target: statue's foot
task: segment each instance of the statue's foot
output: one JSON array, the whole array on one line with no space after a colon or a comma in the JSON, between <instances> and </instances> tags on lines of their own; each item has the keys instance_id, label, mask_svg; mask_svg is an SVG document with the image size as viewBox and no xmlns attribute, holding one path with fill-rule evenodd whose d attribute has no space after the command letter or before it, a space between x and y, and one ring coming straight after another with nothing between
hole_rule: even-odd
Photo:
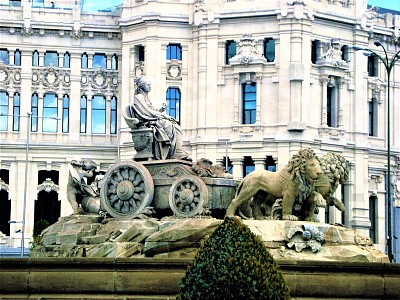
<instances>
[{"instance_id":1,"label":"statue's foot","mask_svg":"<svg viewBox=\"0 0 400 300\"><path fill-rule=\"evenodd\" d=\"M340 201L336 199L333 202L334 206L340 211L343 212L345 211L345 207L343 203Z\"/></svg>"},{"instance_id":2,"label":"statue's foot","mask_svg":"<svg viewBox=\"0 0 400 300\"><path fill-rule=\"evenodd\" d=\"M282 220L298 221L300 219L296 216L287 214L283 214L282 216Z\"/></svg>"},{"instance_id":3,"label":"statue's foot","mask_svg":"<svg viewBox=\"0 0 400 300\"><path fill-rule=\"evenodd\" d=\"M228 207L226 211L225 217L232 217L234 216L236 212L236 208L230 207Z\"/></svg>"}]
</instances>

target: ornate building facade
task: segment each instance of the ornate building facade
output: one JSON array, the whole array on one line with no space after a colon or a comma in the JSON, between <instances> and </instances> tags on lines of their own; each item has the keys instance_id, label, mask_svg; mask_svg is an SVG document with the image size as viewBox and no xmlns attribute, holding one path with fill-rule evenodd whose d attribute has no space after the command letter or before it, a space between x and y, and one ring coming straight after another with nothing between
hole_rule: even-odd
<instances>
[{"instance_id":1,"label":"ornate building facade","mask_svg":"<svg viewBox=\"0 0 400 300\"><path fill-rule=\"evenodd\" d=\"M391 165L394 172L400 172L400 66L397 62L389 80L382 62L375 56L366 57L352 46L369 48L384 56L382 48L375 46L374 41L380 41L391 57L400 50L400 14L380 13L362 0L267 1L263 0L125 0L121 6L106 11L86 12L81 10L81 1L1 1L0 44L0 125L1 231L10 244L18 246L21 239L21 223L25 209L26 247L39 221L55 222L57 218L72 213L66 194L69 161L90 158L98 163L98 173L104 172L119 159L132 159L133 149L121 112L133 99L135 77L143 75L152 81L151 100L157 106L167 103L167 112L178 120L184 132L185 146L194 160L204 157L227 167L238 179L256 169L275 170L282 167L299 148L310 147L320 156L330 151L343 155L351 164L350 179L337 190L337 196L344 199L346 211L342 213L332 208L320 211L319 220L331 223L341 223L363 235L370 236L377 248L386 249L387 189L387 113L391 115ZM399 177L393 176L393 233L399 235L400 220ZM387 106L387 81L390 80L391 108ZM399 260L399 245L394 243L393 250Z\"/></svg>"}]
</instances>

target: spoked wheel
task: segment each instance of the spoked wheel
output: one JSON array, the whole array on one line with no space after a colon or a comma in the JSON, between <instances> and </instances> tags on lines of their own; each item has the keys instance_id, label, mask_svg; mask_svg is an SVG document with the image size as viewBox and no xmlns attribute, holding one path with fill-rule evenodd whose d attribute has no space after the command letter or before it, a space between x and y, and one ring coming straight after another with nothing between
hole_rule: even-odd
<instances>
[{"instance_id":1,"label":"spoked wheel","mask_svg":"<svg viewBox=\"0 0 400 300\"><path fill-rule=\"evenodd\" d=\"M181 217L192 217L201 214L205 205L207 205L208 201L208 190L206 184L198 177L191 175L186 175L182 177L175 180L170 189L169 201L170 207L175 215Z\"/></svg>"},{"instance_id":2,"label":"spoked wheel","mask_svg":"<svg viewBox=\"0 0 400 300\"><path fill-rule=\"evenodd\" d=\"M125 161L114 165L108 170L103 179L100 191L101 207L107 211L112 217L134 217L140 214L146 207L150 206L153 199L154 191L154 187L153 180L148 170L141 164L135 162Z\"/></svg>"}]
</instances>

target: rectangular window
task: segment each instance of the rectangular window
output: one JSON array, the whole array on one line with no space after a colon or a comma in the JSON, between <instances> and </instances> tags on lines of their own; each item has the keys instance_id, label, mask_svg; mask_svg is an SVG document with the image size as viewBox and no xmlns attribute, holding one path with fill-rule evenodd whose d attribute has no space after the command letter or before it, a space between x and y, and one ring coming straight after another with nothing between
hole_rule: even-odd
<instances>
[{"instance_id":1,"label":"rectangular window","mask_svg":"<svg viewBox=\"0 0 400 300\"><path fill-rule=\"evenodd\" d=\"M330 127L337 127L337 113L336 88L335 86L329 86L328 84L327 89L327 125Z\"/></svg>"},{"instance_id":2,"label":"rectangular window","mask_svg":"<svg viewBox=\"0 0 400 300\"><path fill-rule=\"evenodd\" d=\"M55 94L49 93L50 94L45 94L43 100L43 110L42 131L45 132L57 132L58 120L54 118L57 118L58 110L57 96Z\"/></svg>"},{"instance_id":3,"label":"rectangular window","mask_svg":"<svg viewBox=\"0 0 400 300\"><path fill-rule=\"evenodd\" d=\"M69 131L69 97L68 95L64 95L63 100L62 119L62 132L64 133L68 133Z\"/></svg>"},{"instance_id":4,"label":"rectangular window","mask_svg":"<svg viewBox=\"0 0 400 300\"><path fill-rule=\"evenodd\" d=\"M21 53L19 49L17 49L14 53L14 65L17 66L21 66Z\"/></svg>"},{"instance_id":5,"label":"rectangular window","mask_svg":"<svg viewBox=\"0 0 400 300\"><path fill-rule=\"evenodd\" d=\"M275 40L272 38L267 38L265 39L264 40L264 56L267 60L269 62L274 62L275 60Z\"/></svg>"},{"instance_id":6,"label":"rectangular window","mask_svg":"<svg viewBox=\"0 0 400 300\"><path fill-rule=\"evenodd\" d=\"M166 93L166 102L167 106L166 113L170 116L176 119L179 124L180 120L180 106L181 94L179 88L168 88L167 92Z\"/></svg>"},{"instance_id":7,"label":"rectangular window","mask_svg":"<svg viewBox=\"0 0 400 300\"><path fill-rule=\"evenodd\" d=\"M9 63L9 53L7 49L0 49L0 62L2 62L6 65L10 64Z\"/></svg>"},{"instance_id":8,"label":"rectangular window","mask_svg":"<svg viewBox=\"0 0 400 300\"><path fill-rule=\"evenodd\" d=\"M316 64L318 58L317 53L317 46L319 41L315 40L313 40L311 44L311 62L314 64Z\"/></svg>"},{"instance_id":9,"label":"rectangular window","mask_svg":"<svg viewBox=\"0 0 400 300\"><path fill-rule=\"evenodd\" d=\"M33 132L37 132L38 128L38 96L36 93L32 95L32 97L31 102L32 100L31 106L31 110L32 114L31 119L31 131Z\"/></svg>"},{"instance_id":10,"label":"rectangular window","mask_svg":"<svg viewBox=\"0 0 400 300\"><path fill-rule=\"evenodd\" d=\"M228 65L230 64L229 59L230 59L236 55L236 42L232 40L227 40L225 44L225 64Z\"/></svg>"},{"instance_id":11,"label":"rectangular window","mask_svg":"<svg viewBox=\"0 0 400 300\"><path fill-rule=\"evenodd\" d=\"M243 162L243 167L244 165L243 172L243 177L247 176L250 173L255 170L255 166L254 161L250 156L245 156Z\"/></svg>"},{"instance_id":12,"label":"rectangular window","mask_svg":"<svg viewBox=\"0 0 400 300\"><path fill-rule=\"evenodd\" d=\"M145 60L145 47L142 45L137 46L138 48L138 61L140 62L144 62Z\"/></svg>"},{"instance_id":13,"label":"rectangular window","mask_svg":"<svg viewBox=\"0 0 400 300\"><path fill-rule=\"evenodd\" d=\"M167 51L166 55L167 60L175 59L178 60L182 60L182 48L180 44L169 44L167 47Z\"/></svg>"},{"instance_id":14,"label":"rectangular window","mask_svg":"<svg viewBox=\"0 0 400 300\"><path fill-rule=\"evenodd\" d=\"M370 224L371 222L369 233L370 233L370 237L373 243L375 244L377 240L376 234L377 224L377 197L375 196L370 196L369 199L369 214Z\"/></svg>"},{"instance_id":15,"label":"rectangular window","mask_svg":"<svg viewBox=\"0 0 400 300\"><path fill-rule=\"evenodd\" d=\"M254 124L256 120L256 83L245 83L247 84L243 84L243 110L242 123L245 124Z\"/></svg>"},{"instance_id":16,"label":"rectangular window","mask_svg":"<svg viewBox=\"0 0 400 300\"><path fill-rule=\"evenodd\" d=\"M368 56L368 67L367 72L368 70L368 76L373 77L377 77L378 75L378 65L376 56L372 55L370 56Z\"/></svg>"},{"instance_id":17,"label":"rectangular window","mask_svg":"<svg viewBox=\"0 0 400 300\"><path fill-rule=\"evenodd\" d=\"M1 91L0 94L0 131L7 131L8 129L8 101L9 103L8 94L5 92Z\"/></svg>"},{"instance_id":18,"label":"rectangular window","mask_svg":"<svg viewBox=\"0 0 400 300\"><path fill-rule=\"evenodd\" d=\"M14 95L13 102L13 131L19 131L20 121L20 97L19 93L15 93Z\"/></svg>"},{"instance_id":19,"label":"rectangular window","mask_svg":"<svg viewBox=\"0 0 400 300\"><path fill-rule=\"evenodd\" d=\"M106 65L107 61L106 55L103 53L95 53L93 56L92 68L94 69L100 67L104 69L108 68L107 67Z\"/></svg>"},{"instance_id":20,"label":"rectangular window","mask_svg":"<svg viewBox=\"0 0 400 300\"><path fill-rule=\"evenodd\" d=\"M377 136L377 103L375 99L373 99L368 103L369 107L369 136Z\"/></svg>"},{"instance_id":21,"label":"rectangular window","mask_svg":"<svg viewBox=\"0 0 400 300\"><path fill-rule=\"evenodd\" d=\"M87 100L86 96L82 96L80 102L80 133L86 133L87 123Z\"/></svg>"},{"instance_id":22,"label":"rectangular window","mask_svg":"<svg viewBox=\"0 0 400 300\"><path fill-rule=\"evenodd\" d=\"M59 66L58 57L58 53L54 51L46 51L44 55L44 66L48 66L53 65L51 66L57 67Z\"/></svg>"},{"instance_id":23,"label":"rectangular window","mask_svg":"<svg viewBox=\"0 0 400 300\"><path fill-rule=\"evenodd\" d=\"M111 99L110 108L111 109L110 116L110 134L116 134L117 132L117 99L114 95Z\"/></svg>"},{"instance_id":24,"label":"rectangular window","mask_svg":"<svg viewBox=\"0 0 400 300\"><path fill-rule=\"evenodd\" d=\"M96 134L103 134L105 133L106 123L106 101L104 97L102 96L94 96L92 100L92 107L91 116L92 120L91 129L91 133Z\"/></svg>"}]
</instances>

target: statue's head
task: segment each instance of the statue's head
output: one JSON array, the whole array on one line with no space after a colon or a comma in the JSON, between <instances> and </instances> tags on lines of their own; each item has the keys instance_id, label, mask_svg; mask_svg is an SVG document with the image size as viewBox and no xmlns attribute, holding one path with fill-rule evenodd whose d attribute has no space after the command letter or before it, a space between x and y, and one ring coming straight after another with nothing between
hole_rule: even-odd
<instances>
[{"instance_id":1,"label":"statue's head","mask_svg":"<svg viewBox=\"0 0 400 300\"><path fill-rule=\"evenodd\" d=\"M151 88L151 83L146 77L142 76L135 78L134 83L135 81L136 88L135 92L138 93L146 92L146 93L150 92Z\"/></svg>"}]
</instances>

